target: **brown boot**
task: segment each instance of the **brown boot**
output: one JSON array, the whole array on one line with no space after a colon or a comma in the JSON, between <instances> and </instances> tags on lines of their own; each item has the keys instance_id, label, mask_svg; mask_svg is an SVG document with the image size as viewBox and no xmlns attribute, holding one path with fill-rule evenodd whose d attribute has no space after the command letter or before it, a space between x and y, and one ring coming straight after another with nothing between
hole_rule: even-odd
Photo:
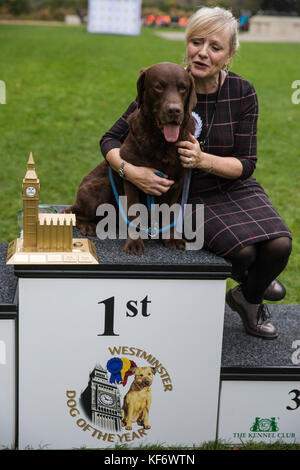
<instances>
[{"instance_id":1,"label":"brown boot","mask_svg":"<svg viewBox=\"0 0 300 470\"><path fill-rule=\"evenodd\" d=\"M274 279L269 285L265 291L264 294L263 298L266 300L273 301L277 301L281 300L285 297L286 293L286 290L283 284L277 279Z\"/></svg>"},{"instance_id":2,"label":"brown boot","mask_svg":"<svg viewBox=\"0 0 300 470\"><path fill-rule=\"evenodd\" d=\"M244 296L240 285L234 288L229 290L226 295L226 301L232 310L237 312L241 318L245 329L248 334L266 339L273 339L277 338L278 334L274 325L269 320L270 316L266 304L252 304L247 301Z\"/></svg>"},{"instance_id":3,"label":"brown boot","mask_svg":"<svg viewBox=\"0 0 300 470\"><path fill-rule=\"evenodd\" d=\"M268 286L265 291L263 297L264 300L273 301L279 301L283 299L286 295L286 291L285 287L278 279L274 279ZM242 276L236 277L232 277L236 282L242 284L246 282L247 278L247 271L245 271Z\"/></svg>"}]
</instances>

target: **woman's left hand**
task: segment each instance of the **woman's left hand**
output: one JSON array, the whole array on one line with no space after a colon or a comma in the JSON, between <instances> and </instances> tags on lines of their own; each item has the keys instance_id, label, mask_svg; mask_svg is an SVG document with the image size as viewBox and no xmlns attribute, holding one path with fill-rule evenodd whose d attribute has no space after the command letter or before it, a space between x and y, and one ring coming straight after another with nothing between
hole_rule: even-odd
<instances>
[{"instance_id":1,"label":"woman's left hand","mask_svg":"<svg viewBox=\"0 0 300 470\"><path fill-rule=\"evenodd\" d=\"M180 141L176 143L178 150L179 156L181 163L184 168L201 168L201 164L203 160L202 152L198 141L190 132L190 141Z\"/></svg>"}]
</instances>

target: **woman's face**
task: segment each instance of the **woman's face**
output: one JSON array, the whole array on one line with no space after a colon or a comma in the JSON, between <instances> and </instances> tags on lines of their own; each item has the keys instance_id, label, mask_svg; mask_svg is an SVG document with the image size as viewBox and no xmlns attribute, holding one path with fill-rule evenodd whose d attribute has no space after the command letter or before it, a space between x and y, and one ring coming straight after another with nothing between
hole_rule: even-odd
<instances>
[{"instance_id":1,"label":"woman's face","mask_svg":"<svg viewBox=\"0 0 300 470\"><path fill-rule=\"evenodd\" d=\"M187 63L193 76L196 80L210 77L217 75L222 68L229 63L233 55L230 51L229 43L230 39L229 32L225 31L222 31L203 38L197 38L191 39L187 46Z\"/></svg>"}]
</instances>

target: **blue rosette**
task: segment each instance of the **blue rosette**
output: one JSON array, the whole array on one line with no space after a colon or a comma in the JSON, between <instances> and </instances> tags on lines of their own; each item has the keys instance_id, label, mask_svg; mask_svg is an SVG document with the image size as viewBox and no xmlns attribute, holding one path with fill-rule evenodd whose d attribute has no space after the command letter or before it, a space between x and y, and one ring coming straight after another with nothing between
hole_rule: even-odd
<instances>
[{"instance_id":1,"label":"blue rosette","mask_svg":"<svg viewBox=\"0 0 300 470\"><path fill-rule=\"evenodd\" d=\"M110 379L110 383L115 384L115 383L119 384L122 380L121 370L123 369L123 361L119 358L111 358L107 363L106 367L109 373L111 374Z\"/></svg>"}]
</instances>

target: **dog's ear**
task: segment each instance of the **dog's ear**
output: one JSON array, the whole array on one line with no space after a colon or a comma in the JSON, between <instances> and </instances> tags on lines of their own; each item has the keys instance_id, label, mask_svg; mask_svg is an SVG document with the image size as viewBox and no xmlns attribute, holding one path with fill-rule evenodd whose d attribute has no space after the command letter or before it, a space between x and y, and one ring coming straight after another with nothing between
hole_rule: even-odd
<instances>
[{"instance_id":1,"label":"dog's ear","mask_svg":"<svg viewBox=\"0 0 300 470\"><path fill-rule=\"evenodd\" d=\"M185 111L189 114L191 114L193 110L197 103L197 95L196 95L194 79L188 69L187 71L190 83L189 92L186 103L185 107Z\"/></svg>"},{"instance_id":2,"label":"dog's ear","mask_svg":"<svg viewBox=\"0 0 300 470\"><path fill-rule=\"evenodd\" d=\"M137 99L137 103L139 109L142 104L143 100L144 84L146 72L147 69L145 68L140 70L140 74L138 79L137 82L137 94L138 92Z\"/></svg>"}]
</instances>

